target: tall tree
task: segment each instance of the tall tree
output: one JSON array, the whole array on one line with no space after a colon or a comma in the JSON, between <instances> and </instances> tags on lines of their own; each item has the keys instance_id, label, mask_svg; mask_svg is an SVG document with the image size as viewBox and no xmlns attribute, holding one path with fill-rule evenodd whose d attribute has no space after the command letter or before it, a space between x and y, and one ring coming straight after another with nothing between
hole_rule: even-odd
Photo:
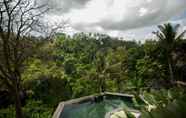
<instances>
[{"instance_id":1,"label":"tall tree","mask_svg":"<svg viewBox=\"0 0 186 118\"><path fill-rule=\"evenodd\" d=\"M105 82L107 75L106 71L107 65L105 59L106 54L106 50L104 48L102 49L101 50L97 52L96 59L96 64L95 62L96 68L96 73L95 77L97 81L97 85L99 90L98 90L101 94L101 92L105 92L106 86Z\"/></svg>"},{"instance_id":2,"label":"tall tree","mask_svg":"<svg viewBox=\"0 0 186 118\"><path fill-rule=\"evenodd\" d=\"M21 105L20 95L21 91L21 75L23 71L24 64L24 60L29 56L28 51L32 51L29 48L30 44L28 36L30 36L33 31L35 32L37 27L41 25L41 16L48 11L48 7L45 5L37 5L36 1L34 0L1 0L0 3L0 57L0 78L8 88L14 97L15 101L16 114L16 118L22 118L24 117L22 112Z\"/></svg>"},{"instance_id":3,"label":"tall tree","mask_svg":"<svg viewBox=\"0 0 186 118\"><path fill-rule=\"evenodd\" d=\"M171 81L174 81L174 73L173 66L172 55L171 55L173 50L175 47L176 42L182 39L183 38L186 31L184 31L179 34L178 30L180 26L179 24L175 25L174 26L169 23L163 25L159 25L158 27L160 29L156 32L152 32L158 37L160 45L165 51L165 54L167 61L170 75Z\"/></svg>"}]
</instances>

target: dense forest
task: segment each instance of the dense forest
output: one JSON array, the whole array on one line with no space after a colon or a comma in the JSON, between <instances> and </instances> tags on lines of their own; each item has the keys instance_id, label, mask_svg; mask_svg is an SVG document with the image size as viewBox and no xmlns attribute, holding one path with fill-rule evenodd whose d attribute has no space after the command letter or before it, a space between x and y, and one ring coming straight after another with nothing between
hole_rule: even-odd
<instances>
[{"instance_id":1,"label":"dense forest","mask_svg":"<svg viewBox=\"0 0 186 118\"><path fill-rule=\"evenodd\" d=\"M63 27L59 24L52 28L46 25L42 21L42 15L48 11L48 7L33 3L28 0L19 0L15 1L9 0L4 0L0 2L0 118L51 118L59 103L68 100L85 96L107 92L121 93L134 95L133 104L142 112L142 118L186 118L186 101L186 42L185 35L186 31L180 31L180 25L166 23L158 26L158 31L152 31L156 38L152 39L144 39L144 42L128 40L123 38L112 37L108 35L99 33L77 33L73 35L69 35L64 33L59 29ZM141 106L140 103L142 101L146 102L146 106ZM36 35L39 31L42 35Z\"/></svg>"},{"instance_id":2,"label":"dense forest","mask_svg":"<svg viewBox=\"0 0 186 118\"><path fill-rule=\"evenodd\" d=\"M30 48L28 51L31 55L24 63L24 69L22 75L22 89L24 94L24 109L29 117L32 112L34 118L38 115L42 118L51 116L59 102L70 99L102 92L106 91L128 93L136 95L158 91L158 93L165 94L166 98L172 92L171 98L163 102L169 102L173 99L182 98L185 92L184 90L186 73L185 63L186 55L186 40L180 39L175 40L175 38L171 36L172 40L161 39L151 40L147 40L143 43L132 41L120 40L116 38L109 37L108 35L100 34L96 33L96 34L91 33L87 34L83 33L79 33L71 37L65 34L57 34L55 39L49 40L42 38L29 37L29 42ZM1 107L6 107L13 102L12 97L8 96L9 92L1 81L1 91L4 92L5 99L1 93L1 99L8 101ZM1 109L0 117L13 117L14 110L11 106L7 109ZM166 28L174 28L169 24L161 26L165 30L172 30ZM172 72L172 76L170 70L170 64ZM175 32L167 32L171 34Z\"/></svg>"}]
</instances>

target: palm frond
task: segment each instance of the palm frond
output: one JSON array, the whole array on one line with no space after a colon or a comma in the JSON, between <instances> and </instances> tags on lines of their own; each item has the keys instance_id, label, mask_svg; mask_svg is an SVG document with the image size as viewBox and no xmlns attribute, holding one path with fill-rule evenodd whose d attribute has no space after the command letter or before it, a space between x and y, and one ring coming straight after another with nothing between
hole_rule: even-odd
<instances>
[{"instance_id":1,"label":"palm frond","mask_svg":"<svg viewBox=\"0 0 186 118\"><path fill-rule=\"evenodd\" d=\"M184 31L177 36L176 39L177 40L179 40L183 38L186 32L186 30Z\"/></svg>"}]
</instances>

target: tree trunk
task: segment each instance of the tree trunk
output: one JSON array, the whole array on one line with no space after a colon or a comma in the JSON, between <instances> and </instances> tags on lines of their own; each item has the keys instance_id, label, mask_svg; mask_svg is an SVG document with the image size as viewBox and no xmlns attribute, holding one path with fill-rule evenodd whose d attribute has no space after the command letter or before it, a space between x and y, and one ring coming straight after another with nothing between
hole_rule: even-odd
<instances>
[{"instance_id":1,"label":"tree trunk","mask_svg":"<svg viewBox=\"0 0 186 118\"><path fill-rule=\"evenodd\" d=\"M172 84L174 80L174 74L172 65L171 61L172 60L168 58L168 63L170 76L171 82Z\"/></svg>"},{"instance_id":2,"label":"tree trunk","mask_svg":"<svg viewBox=\"0 0 186 118\"><path fill-rule=\"evenodd\" d=\"M20 92L18 87L16 85L15 90L15 106L16 114L16 118L24 118L23 115L22 109L21 106L22 108L21 104L21 100L19 92Z\"/></svg>"},{"instance_id":3,"label":"tree trunk","mask_svg":"<svg viewBox=\"0 0 186 118\"><path fill-rule=\"evenodd\" d=\"M100 78L100 86L99 84L100 88L99 92L101 93L105 92L105 79L104 78Z\"/></svg>"},{"instance_id":4,"label":"tree trunk","mask_svg":"<svg viewBox=\"0 0 186 118\"><path fill-rule=\"evenodd\" d=\"M117 80L117 84L118 92L121 92L121 85L120 87L121 82L118 78Z\"/></svg>"}]
</instances>

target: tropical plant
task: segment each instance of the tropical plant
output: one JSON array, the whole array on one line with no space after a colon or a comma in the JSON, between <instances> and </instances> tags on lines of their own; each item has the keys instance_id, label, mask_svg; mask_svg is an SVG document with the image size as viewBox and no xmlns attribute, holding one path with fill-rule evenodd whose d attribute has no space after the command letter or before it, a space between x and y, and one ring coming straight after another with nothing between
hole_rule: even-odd
<instances>
[{"instance_id":1,"label":"tropical plant","mask_svg":"<svg viewBox=\"0 0 186 118\"><path fill-rule=\"evenodd\" d=\"M175 47L176 42L177 42L182 39L183 39L184 35L186 31L184 31L179 34L178 30L180 25L179 24L175 25L173 25L169 23L166 24L162 25L160 25L158 26L159 30L157 32L153 32L157 37L159 39L160 47L164 49L165 51L165 57L167 61L170 75L170 78L173 83L174 79L174 67L172 57L172 52Z\"/></svg>"},{"instance_id":2,"label":"tropical plant","mask_svg":"<svg viewBox=\"0 0 186 118\"><path fill-rule=\"evenodd\" d=\"M176 100L178 101L174 101L174 102L169 104L165 107L162 107L157 109L150 112L148 111L144 111L142 112L142 116L140 117L145 118L185 118L186 116L186 112L185 114L186 108L186 102L182 100Z\"/></svg>"}]
</instances>

